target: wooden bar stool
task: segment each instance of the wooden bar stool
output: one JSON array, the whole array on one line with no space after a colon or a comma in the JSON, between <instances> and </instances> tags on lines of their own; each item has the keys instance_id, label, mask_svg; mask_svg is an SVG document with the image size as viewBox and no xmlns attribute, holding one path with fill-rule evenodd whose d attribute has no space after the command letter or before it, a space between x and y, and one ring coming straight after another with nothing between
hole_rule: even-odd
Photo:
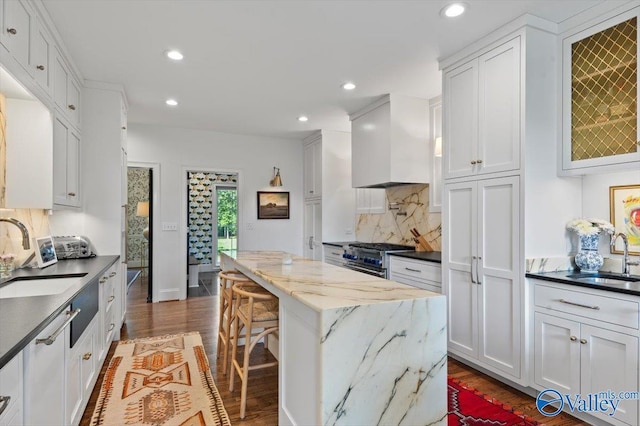
<instances>
[{"instance_id":1,"label":"wooden bar stool","mask_svg":"<svg viewBox=\"0 0 640 426\"><path fill-rule=\"evenodd\" d=\"M230 346L233 336L232 324L234 319L233 304L233 299L232 288L235 283L241 283L258 287L257 284L237 270L228 270L219 272L220 293L219 319L217 357L219 357L224 349L223 358L223 362L222 373L226 375L229 364L229 356Z\"/></svg>"},{"instance_id":2,"label":"wooden bar stool","mask_svg":"<svg viewBox=\"0 0 640 426\"><path fill-rule=\"evenodd\" d=\"M244 420L246 407L248 376L249 371L278 365L278 361L249 365L250 354L260 339L264 338L266 343L268 335L278 331L279 317L279 307L277 297L263 290L241 283L233 285L234 307L235 312L234 325L235 332L233 337L231 374L230 379L230 392L234 391L234 376L237 371L242 383L241 394L240 418ZM237 359L238 339L244 329L244 352L242 366ZM253 332L257 329L262 329L262 331Z\"/></svg>"}]
</instances>

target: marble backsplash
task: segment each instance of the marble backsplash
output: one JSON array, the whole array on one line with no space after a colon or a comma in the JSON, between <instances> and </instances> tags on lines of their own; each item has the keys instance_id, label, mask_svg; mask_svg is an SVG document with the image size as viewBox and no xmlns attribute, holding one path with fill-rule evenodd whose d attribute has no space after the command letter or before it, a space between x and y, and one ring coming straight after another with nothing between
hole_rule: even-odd
<instances>
[{"instance_id":1,"label":"marble backsplash","mask_svg":"<svg viewBox=\"0 0 640 426\"><path fill-rule=\"evenodd\" d=\"M386 188L387 204L392 204L394 209L381 214L361 214L356 217L356 240L364 242L384 242L409 245L415 245L410 229L416 228L420 234L424 236L434 250L439 251L441 247L441 213L429 213L429 186L425 184L417 184Z\"/></svg>"},{"instance_id":2,"label":"marble backsplash","mask_svg":"<svg viewBox=\"0 0 640 426\"><path fill-rule=\"evenodd\" d=\"M38 236L50 235L49 217L46 210L36 209L2 209L0 212L0 217L9 217L14 218L23 223L29 232L29 237ZM16 266L21 265L33 252L33 243L30 238L31 249L25 251L22 246L22 235L19 229L12 224L5 222L0 222L0 254L6 254L11 253L16 255Z\"/></svg>"}]
</instances>

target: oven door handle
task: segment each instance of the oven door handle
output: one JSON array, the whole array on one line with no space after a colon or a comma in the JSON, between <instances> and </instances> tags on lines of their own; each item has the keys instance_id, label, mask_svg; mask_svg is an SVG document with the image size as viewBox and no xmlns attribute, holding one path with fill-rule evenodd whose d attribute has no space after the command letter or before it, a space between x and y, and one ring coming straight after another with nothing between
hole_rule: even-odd
<instances>
[{"instance_id":1,"label":"oven door handle","mask_svg":"<svg viewBox=\"0 0 640 426\"><path fill-rule=\"evenodd\" d=\"M357 266L349 263L345 263L343 266L346 268L350 269L369 274L370 275L378 276L383 278L387 275L385 271L377 271L362 267Z\"/></svg>"}]
</instances>

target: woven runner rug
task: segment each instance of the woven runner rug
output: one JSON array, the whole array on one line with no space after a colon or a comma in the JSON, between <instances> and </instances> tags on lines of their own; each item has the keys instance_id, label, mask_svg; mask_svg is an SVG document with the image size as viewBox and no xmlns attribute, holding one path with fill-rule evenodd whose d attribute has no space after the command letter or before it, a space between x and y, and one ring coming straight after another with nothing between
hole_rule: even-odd
<instances>
[{"instance_id":1,"label":"woven runner rug","mask_svg":"<svg viewBox=\"0 0 640 426\"><path fill-rule=\"evenodd\" d=\"M511 407L483 394L471 387L463 384L456 379L448 376L448 426L467 425L524 425L529 426L538 425L537 421L515 410Z\"/></svg>"},{"instance_id":2,"label":"woven runner rug","mask_svg":"<svg viewBox=\"0 0 640 426\"><path fill-rule=\"evenodd\" d=\"M105 425L183 425L187 426L206 425L230 425L229 418L213 380L200 335L196 332L182 334L138 339L119 342L105 374L100 393L91 421L92 426Z\"/></svg>"}]
</instances>

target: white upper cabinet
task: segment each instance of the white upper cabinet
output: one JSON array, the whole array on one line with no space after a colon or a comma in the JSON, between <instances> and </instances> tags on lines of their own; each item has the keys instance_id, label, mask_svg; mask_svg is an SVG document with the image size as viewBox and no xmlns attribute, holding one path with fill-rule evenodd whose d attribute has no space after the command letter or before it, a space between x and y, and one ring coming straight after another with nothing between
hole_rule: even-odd
<instances>
[{"instance_id":1,"label":"white upper cabinet","mask_svg":"<svg viewBox=\"0 0 640 426\"><path fill-rule=\"evenodd\" d=\"M444 145L446 159L443 172L446 179L516 170L520 168L521 80L520 63L520 37L516 37L482 55L446 72L444 76L445 115L446 137Z\"/></svg>"},{"instance_id":2,"label":"white upper cabinet","mask_svg":"<svg viewBox=\"0 0 640 426\"><path fill-rule=\"evenodd\" d=\"M352 131L352 183L354 188L380 188L407 183L430 183L429 150L429 106L426 100L391 94L355 113L350 115Z\"/></svg>"},{"instance_id":3,"label":"white upper cabinet","mask_svg":"<svg viewBox=\"0 0 640 426\"><path fill-rule=\"evenodd\" d=\"M72 125L80 127L80 85L74 77L61 54L56 49L56 53L54 61L54 102L61 112L68 118Z\"/></svg>"},{"instance_id":4,"label":"white upper cabinet","mask_svg":"<svg viewBox=\"0 0 640 426\"><path fill-rule=\"evenodd\" d=\"M304 195L305 199L321 198L322 194L322 139L318 139L305 146L304 151Z\"/></svg>"},{"instance_id":5,"label":"white upper cabinet","mask_svg":"<svg viewBox=\"0 0 640 426\"><path fill-rule=\"evenodd\" d=\"M78 134L63 117L56 116L54 121L53 144L53 157L54 161L53 184L53 201L55 205L73 207L79 207L81 202L80 193L80 138Z\"/></svg>"},{"instance_id":6,"label":"white upper cabinet","mask_svg":"<svg viewBox=\"0 0 640 426\"><path fill-rule=\"evenodd\" d=\"M0 34L0 41L12 55L27 71L32 72L29 68L30 50L30 43L34 22L33 13L29 5L24 0L6 0L0 4L2 7L2 22Z\"/></svg>"},{"instance_id":7,"label":"white upper cabinet","mask_svg":"<svg viewBox=\"0 0 640 426\"><path fill-rule=\"evenodd\" d=\"M562 63L562 142L559 175L586 174L640 168L640 137L637 111L638 91L638 20L640 8L636 8L578 32L564 35L562 43L563 54Z\"/></svg>"},{"instance_id":8,"label":"white upper cabinet","mask_svg":"<svg viewBox=\"0 0 640 426\"><path fill-rule=\"evenodd\" d=\"M53 87L53 74L51 68L53 53L54 48L52 38L45 28L43 24L40 20L36 20L36 24L31 38L32 43L30 64L34 78L38 85L44 90L46 94L51 95L51 91Z\"/></svg>"}]
</instances>

